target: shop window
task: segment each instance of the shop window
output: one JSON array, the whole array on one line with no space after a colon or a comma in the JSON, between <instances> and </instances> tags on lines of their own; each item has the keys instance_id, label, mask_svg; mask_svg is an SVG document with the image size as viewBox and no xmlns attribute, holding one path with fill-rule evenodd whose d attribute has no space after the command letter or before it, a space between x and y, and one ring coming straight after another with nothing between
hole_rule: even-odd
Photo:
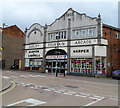
<instances>
[{"instance_id":1,"label":"shop window","mask_svg":"<svg viewBox=\"0 0 120 108\"><path fill-rule=\"evenodd\" d=\"M103 57L96 57L96 64L95 62L96 66L96 74L106 74L106 69L105 58Z\"/></svg>"},{"instance_id":2,"label":"shop window","mask_svg":"<svg viewBox=\"0 0 120 108\"><path fill-rule=\"evenodd\" d=\"M71 61L71 72L87 73L90 74L92 73L92 58L81 59L79 58L72 58Z\"/></svg>"},{"instance_id":3,"label":"shop window","mask_svg":"<svg viewBox=\"0 0 120 108\"><path fill-rule=\"evenodd\" d=\"M30 70L43 70L43 60L41 59L30 59Z\"/></svg>"}]
</instances>

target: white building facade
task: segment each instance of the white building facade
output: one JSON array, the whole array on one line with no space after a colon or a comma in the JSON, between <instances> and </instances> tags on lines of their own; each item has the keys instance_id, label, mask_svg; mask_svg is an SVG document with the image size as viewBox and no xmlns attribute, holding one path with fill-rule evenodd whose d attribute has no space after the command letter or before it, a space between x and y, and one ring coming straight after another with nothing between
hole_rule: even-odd
<instances>
[{"instance_id":1,"label":"white building facade","mask_svg":"<svg viewBox=\"0 0 120 108\"><path fill-rule=\"evenodd\" d=\"M104 71L106 71L107 65L107 47L108 43L107 40L102 38L102 26L100 15L99 16L94 18L90 17L85 14L81 14L77 12L70 8L67 12L64 13L61 17L57 19L50 25L41 26L41 25L36 23L31 26L26 32L25 49L25 70L37 70L41 72L52 73L56 73L57 69L60 73L65 72L69 74L72 73L76 73L94 76L97 73L102 73L104 69Z\"/></svg>"}]
</instances>

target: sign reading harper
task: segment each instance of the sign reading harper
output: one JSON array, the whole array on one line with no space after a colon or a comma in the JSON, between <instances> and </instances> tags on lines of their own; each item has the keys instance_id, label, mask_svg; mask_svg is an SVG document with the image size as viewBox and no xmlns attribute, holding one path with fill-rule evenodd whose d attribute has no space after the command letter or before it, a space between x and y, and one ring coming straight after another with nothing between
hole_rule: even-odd
<instances>
[{"instance_id":1,"label":"sign reading harper","mask_svg":"<svg viewBox=\"0 0 120 108\"><path fill-rule=\"evenodd\" d=\"M71 50L71 56L74 57L81 57L79 56L84 57L92 57L92 46L87 46L83 47L72 47Z\"/></svg>"},{"instance_id":2,"label":"sign reading harper","mask_svg":"<svg viewBox=\"0 0 120 108\"><path fill-rule=\"evenodd\" d=\"M85 40L79 40L71 41L71 46L80 45L88 45L97 44L97 39L89 39Z\"/></svg>"}]
</instances>

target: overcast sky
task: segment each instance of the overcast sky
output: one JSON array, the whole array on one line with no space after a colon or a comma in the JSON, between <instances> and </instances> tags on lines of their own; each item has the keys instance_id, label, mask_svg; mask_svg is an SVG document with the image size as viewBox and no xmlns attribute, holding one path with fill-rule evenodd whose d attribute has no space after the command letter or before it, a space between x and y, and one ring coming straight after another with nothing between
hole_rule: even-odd
<instances>
[{"instance_id":1,"label":"overcast sky","mask_svg":"<svg viewBox=\"0 0 120 108\"><path fill-rule=\"evenodd\" d=\"M68 1L62 0L59 1L55 0L56 1L52 0L51 2L48 2L48 0L44 0L45 2L38 0L31 1L29 0L20 0L19 2L14 0L3 0L0 4L0 13L2 13L0 17L0 25L2 28L2 24L5 23L9 25L9 26L13 25L17 25L23 32L26 27L28 28L34 23L38 23L42 25L43 27L47 22L47 24L51 24L56 18L58 18L68 10L68 8L74 8L72 9L80 13L85 13L89 16L93 17L97 17L100 12L102 19L102 21L103 23L108 24L113 26L118 27L118 0L110 0L105 2L104 0L96 0L98 2L86 0L66 0ZM63 2L60 2L61 1Z\"/></svg>"}]
</instances>

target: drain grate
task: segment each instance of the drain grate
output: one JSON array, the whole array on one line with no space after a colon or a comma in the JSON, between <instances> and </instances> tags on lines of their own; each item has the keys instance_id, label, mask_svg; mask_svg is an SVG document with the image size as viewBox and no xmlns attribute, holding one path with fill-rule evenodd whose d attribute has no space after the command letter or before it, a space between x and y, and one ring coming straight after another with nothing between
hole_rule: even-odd
<instances>
[{"instance_id":1,"label":"drain grate","mask_svg":"<svg viewBox=\"0 0 120 108\"><path fill-rule=\"evenodd\" d=\"M77 86L67 85L64 87L75 88L79 88Z\"/></svg>"}]
</instances>

